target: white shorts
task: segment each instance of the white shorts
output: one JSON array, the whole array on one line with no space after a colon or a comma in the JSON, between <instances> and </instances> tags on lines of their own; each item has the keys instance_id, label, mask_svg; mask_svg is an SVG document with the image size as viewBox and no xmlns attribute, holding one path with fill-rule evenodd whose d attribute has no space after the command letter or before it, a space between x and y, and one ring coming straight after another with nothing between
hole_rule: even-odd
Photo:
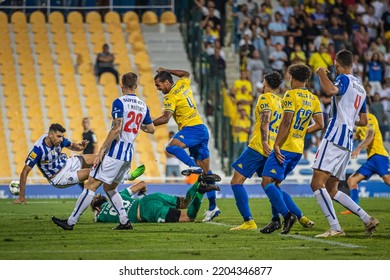
<instances>
[{"instance_id":1,"label":"white shorts","mask_svg":"<svg viewBox=\"0 0 390 280\"><path fill-rule=\"evenodd\" d=\"M316 154L316 156L312 168L320 170L329 172L330 173L341 180L345 180L345 171L351 156L351 152L347 149L339 146L325 139L323 139Z\"/></svg>"},{"instance_id":2,"label":"white shorts","mask_svg":"<svg viewBox=\"0 0 390 280\"><path fill-rule=\"evenodd\" d=\"M55 176L55 177L49 180L52 185L58 188L65 188L71 186L80 182L78 176L77 177L77 172L82 169L82 164L83 160L82 156L75 156L68 158L65 165Z\"/></svg>"},{"instance_id":3,"label":"white shorts","mask_svg":"<svg viewBox=\"0 0 390 280\"><path fill-rule=\"evenodd\" d=\"M106 155L101 162L96 168L92 168L90 172L90 176L102 182L110 185L114 182L119 184L124 180L124 176L130 171L131 166L131 162L115 159Z\"/></svg>"}]
</instances>

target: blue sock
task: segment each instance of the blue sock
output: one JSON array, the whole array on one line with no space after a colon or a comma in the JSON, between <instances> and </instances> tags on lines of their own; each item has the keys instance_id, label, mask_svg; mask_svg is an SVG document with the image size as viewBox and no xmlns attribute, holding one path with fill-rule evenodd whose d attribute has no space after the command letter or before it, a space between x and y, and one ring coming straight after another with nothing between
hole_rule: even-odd
<instances>
[{"instance_id":1,"label":"blue sock","mask_svg":"<svg viewBox=\"0 0 390 280\"><path fill-rule=\"evenodd\" d=\"M197 165L194 160L190 157L184 149L178 146L170 146L166 147L166 149L167 152L174 155L181 161L185 164L189 166L197 166Z\"/></svg>"},{"instance_id":2,"label":"blue sock","mask_svg":"<svg viewBox=\"0 0 390 280\"><path fill-rule=\"evenodd\" d=\"M282 190L280 190L282 193L283 199L287 207L291 213L292 213L299 218L301 218L303 215L301 211L292 199L291 196Z\"/></svg>"},{"instance_id":3,"label":"blue sock","mask_svg":"<svg viewBox=\"0 0 390 280\"><path fill-rule=\"evenodd\" d=\"M209 211L211 211L215 209L216 205L216 191L210 191L212 192L207 192L207 196L209 201ZM206 173L208 174L212 174L212 171L210 170Z\"/></svg>"},{"instance_id":4,"label":"blue sock","mask_svg":"<svg viewBox=\"0 0 390 280\"><path fill-rule=\"evenodd\" d=\"M249 201L247 193L243 185L241 184L233 184L235 185L231 185L235 198L237 207L240 213L244 219L244 221L248 221L252 219L252 217L249 206Z\"/></svg>"},{"instance_id":5,"label":"blue sock","mask_svg":"<svg viewBox=\"0 0 390 280\"><path fill-rule=\"evenodd\" d=\"M207 210L211 211L215 209L216 205L216 192L215 190L213 191L207 192L207 196L209 201L209 209Z\"/></svg>"},{"instance_id":6,"label":"blue sock","mask_svg":"<svg viewBox=\"0 0 390 280\"><path fill-rule=\"evenodd\" d=\"M289 212L289 211L283 199L283 197L281 193L277 187L272 183L270 183L264 187L264 190L268 197L273 207L275 207L277 211L283 215L284 218Z\"/></svg>"},{"instance_id":7,"label":"blue sock","mask_svg":"<svg viewBox=\"0 0 390 280\"><path fill-rule=\"evenodd\" d=\"M272 217L272 221L280 221L279 213L274 206L271 205Z\"/></svg>"},{"instance_id":8,"label":"blue sock","mask_svg":"<svg viewBox=\"0 0 390 280\"><path fill-rule=\"evenodd\" d=\"M359 200L358 189L351 189L350 192L350 196L353 201L357 204L359 204Z\"/></svg>"}]
</instances>

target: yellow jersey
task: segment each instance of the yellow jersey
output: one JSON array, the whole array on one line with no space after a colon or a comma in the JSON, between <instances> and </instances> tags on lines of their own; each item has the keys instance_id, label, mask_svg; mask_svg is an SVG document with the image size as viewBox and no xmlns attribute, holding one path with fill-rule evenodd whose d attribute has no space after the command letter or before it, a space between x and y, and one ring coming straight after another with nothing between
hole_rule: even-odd
<instances>
[{"instance_id":1,"label":"yellow jersey","mask_svg":"<svg viewBox=\"0 0 390 280\"><path fill-rule=\"evenodd\" d=\"M258 152L264 156L267 156L263 149L261 137L261 132L260 128L261 122L261 113L265 111L271 111L268 138L268 143L272 150L274 145L274 144L280 123L282 116L283 111L282 108L282 98L277 95L271 92L260 95L255 109L255 124L253 134L248 146Z\"/></svg>"},{"instance_id":2,"label":"yellow jersey","mask_svg":"<svg viewBox=\"0 0 390 280\"><path fill-rule=\"evenodd\" d=\"M234 82L234 87L236 95L236 100L237 102L242 101L248 101L252 102L253 100L252 91L252 87L251 82L247 80L243 80L239 79ZM251 115L251 105L243 105L243 107L246 111L248 117L252 116ZM246 87L246 90L243 94L242 90L242 87Z\"/></svg>"},{"instance_id":3,"label":"yellow jersey","mask_svg":"<svg viewBox=\"0 0 390 280\"><path fill-rule=\"evenodd\" d=\"M321 67L327 68L333 65L333 62L331 56L327 53L323 53L315 52L310 56L308 64L312 67L315 72L319 67Z\"/></svg>"},{"instance_id":4,"label":"yellow jersey","mask_svg":"<svg viewBox=\"0 0 390 280\"><path fill-rule=\"evenodd\" d=\"M374 155L376 154L381 155L388 157L388 153L384 147L382 137L381 131L380 131L378 122L374 114L368 113L368 122L367 126L357 128L356 133L357 138L363 141L366 137L368 129L372 129L374 132L374 138L372 142L368 145L366 149L367 151L367 157L369 158Z\"/></svg>"},{"instance_id":5,"label":"yellow jersey","mask_svg":"<svg viewBox=\"0 0 390 280\"><path fill-rule=\"evenodd\" d=\"M246 116L243 120L239 117L235 119L233 125L233 133L234 142L238 142L241 143L245 142L246 143L248 142L249 134L246 132L236 132L234 131L235 127L245 128L246 129L251 127L251 122L249 118L247 117Z\"/></svg>"},{"instance_id":6,"label":"yellow jersey","mask_svg":"<svg viewBox=\"0 0 390 280\"><path fill-rule=\"evenodd\" d=\"M282 101L284 113L289 112L294 114L288 135L285 140L282 144L280 148L285 151L302 154L304 147L304 140L308 126L313 115L318 114L322 114L320 103L318 97L305 88L300 88L287 91L284 96Z\"/></svg>"},{"instance_id":7,"label":"yellow jersey","mask_svg":"<svg viewBox=\"0 0 390 280\"><path fill-rule=\"evenodd\" d=\"M173 113L173 117L177 124L179 130L186 126L193 126L203 124L203 122L197 110L196 103L193 97L192 91L190 87L190 78L184 77L180 78L172 88L169 93L165 95L163 105L163 111L169 111Z\"/></svg>"}]
</instances>

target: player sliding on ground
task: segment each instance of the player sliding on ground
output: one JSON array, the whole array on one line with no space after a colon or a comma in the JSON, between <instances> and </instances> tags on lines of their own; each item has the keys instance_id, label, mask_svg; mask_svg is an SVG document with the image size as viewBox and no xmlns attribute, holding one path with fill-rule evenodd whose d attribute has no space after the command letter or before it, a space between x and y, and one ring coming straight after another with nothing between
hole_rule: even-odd
<instances>
[{"instance_id":1,"label":"player sliding on ground","mask_svg":"<svg viewBox=\"0 0 390 280\"><path fill-rule=\"evenodd\" d=\"M154 78L156 88L164 94L163 111L163 115L153 120L153 125L158 126L168 123L169 119L173 116L178 126L178 131L169 142L166 148L167 152L174 155L181 161L190 167L189 169L182 171L182 175L188 176L193 173L199 174L203 172L206 183L211 184L222 179L217 175L212 173L210 169L210 161L208 145L209 135L208 128L204 125L197 108L190 86L190 73L182 70L170 70L159 67L157 70L158 74ZM216 204L216 197L215 190L207 193L209 201L209 207L205 215L204 223L210 221L221 213ZM175 84L172 75L174 75L180 78ZM184 150L189 147L190 155Z\"/></svg>"},{"instance_id":2,"label":"player sliding on ground","mask_svg":"<svg viewBox=\"0 0 390 280\"><path fill-rule=\"evenodd\" d=\"M146 183L142 181L119 192L123 200L126 213L131 223L135 223L146 222L150 223L181 222L194 222L201 205L204 193L211 191L219 191L220 189L215 185L207 185L202 182L197 182L188 189L185 197L181 197L160 193L155 193L139 198L133 198L133 194L143 195L147 189ZM99 194L92 199L91 207L95 214L95 222L117 223L119 220L118 214L113 207L108 201L106 197ZM181 211L186 208L188 211Z\"/></svg>"}]
</instances>

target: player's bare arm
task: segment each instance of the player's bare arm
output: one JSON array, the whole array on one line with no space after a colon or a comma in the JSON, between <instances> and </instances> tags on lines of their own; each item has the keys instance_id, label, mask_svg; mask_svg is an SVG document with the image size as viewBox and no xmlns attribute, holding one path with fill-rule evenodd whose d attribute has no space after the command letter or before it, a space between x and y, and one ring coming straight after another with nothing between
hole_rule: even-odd
<instances>
[{"instance_id":1,"label":"player's bare arm","mask_svg":"<svg viewBox=\"0 0 390 280\"><path fill-rule=\"evenodd\" d=\"M27 204L27 201L25 197L25 191L26 183L28 175L32 169L30 166L26 165L25 165L20 175L19 183L20 189L20 193L18 198L14 201L12 202L15 204L20 204L22 203Z\"/></svg>"},{"instance_id":2,"label":"player's bare arm","mask_svg":"<svg viewBox=\"0 0 390 280\"><path fill-rule=\"evenodd\" d=\"M319 67L316 71L317 75L319 76L320 82L322 89L328 96L332 96L337 94L339 91L339 90L332 82L328 77L327 75L329 72L329 70L323 67Z\"/></svg>"},{"instance_id":3,"label":"player's bare arm","mask_svg":"<svg viewBox=\"0 0 390 280\"><path fill-rule=\"evenodd\" d=\"M155 130L155 127L153 123L145 125L141 125L141 130L145 132L150 134L154 134Z\"/></svg>"},{"instance_id":4,"label":"player's bare arm","mask_svg":"<svg viewBox=\"0 0 390 280\"><path fill-rule=\"evenodd\" d=\"M171 74L176 76L180 78L185 77L190 77L190 73L186 71L182 70L176 70L168 69L161 67L160 67L155 71L159 73L163 71L169 72Z\"/></svg>"},{"instance_id":5,"label":"player's bare arm","mask_svg":"<svg viewBox=\"0 0 390 280\"><path fill-rule=\"evenodd\" d=\"M283 144L287 137L290 130L290 128L294 114L295 113L289 112L284 112L283 115L282 120L280 124L277 136L275 142L274 146L274 150L277 160L281 163L285 162L284 161L284 155L281 154L280 147Z\"/></svg>"},{"instance_id":6,"label":"player's bare arm","mask_svg":"<svg viewBox=\"0 0 390 280\"><path fill-rule=\"evenodd\" d=\"M357 121L355 121L355 125L358 126L366 126L368 122L368 120L367 113L359 113L359 120Z\"/></svg>"},{"instance_id":7,"label":"player's bare arm","mask_svg":"<svg viewBox=\"0 0 390 280\"><path fill-rule=\"evenodd\" d=\"M70 146L67 148L73 151L80 151L84 150L87 146L89 142L88 140L84 140L79 143L75 143L73 141Z\"/></svg>"},{"instance_id":8,"label":"player's bare arm","mask_svg":"<svg viewBox=\"0 0 390 280\"><path fill-rule=\"evenodd\" d=\"M153 125L155 126L164 125L162 124L167 124L169 121L172 115L172 113L173 112L165 110L167 111L164 111L163 115L162 115L159 117L153 120Z\"/></svg>"},{"instance_id":9,"label":"player's bare arm","mask_svg":"<svg viewBox=\"0 0 390 280\"><path fill-rule=\"evenodd\" d=\"M266 110L266 111L261 112L260 117L260 126L261 138L263 149L268 157L272 150L268 143L269 137L269 128L271 112L270 110Z\"/></svg>"},{"instance_id":10,"label":"player's bare arm","mask_svg":"<svg viewBox=\"0 0 390 280\"><path fill-rule=\"evenodd\" d=\"M100 150L99 151L98 155L95 160L94 164L96 165L101 162L107 150L110 146L113 140L120 134L122 126L123 120L123 118L117 118L113 120L111 129L108 134L106 139L103 144Z\"/></svg>"},{"instance_id":11,"label":"player's bare arm","mask_svg":"<svg viewBox=\"0 0 390 280\"><path fill-rule=\"evenodd\" d=\"M311 134L316 132L324 128L324 123L323 114L321 113L320 113L313 115L313 117L314 123L309 126L306 133L309 134Z\"/></svg>"},{"instance_id":12,"label":"player's bare arm","mask_svg":"<svg viewBox=\"0 0 390 280\"><path fill-rule=\"evenodd\" d=\"M357 157L361 151L371 144L374 139L375 132L374 131L371 126L367 131L367 135L366 137L358 147L352 152L351 157L353 159Z\"/></svg>"}]
</instances>

